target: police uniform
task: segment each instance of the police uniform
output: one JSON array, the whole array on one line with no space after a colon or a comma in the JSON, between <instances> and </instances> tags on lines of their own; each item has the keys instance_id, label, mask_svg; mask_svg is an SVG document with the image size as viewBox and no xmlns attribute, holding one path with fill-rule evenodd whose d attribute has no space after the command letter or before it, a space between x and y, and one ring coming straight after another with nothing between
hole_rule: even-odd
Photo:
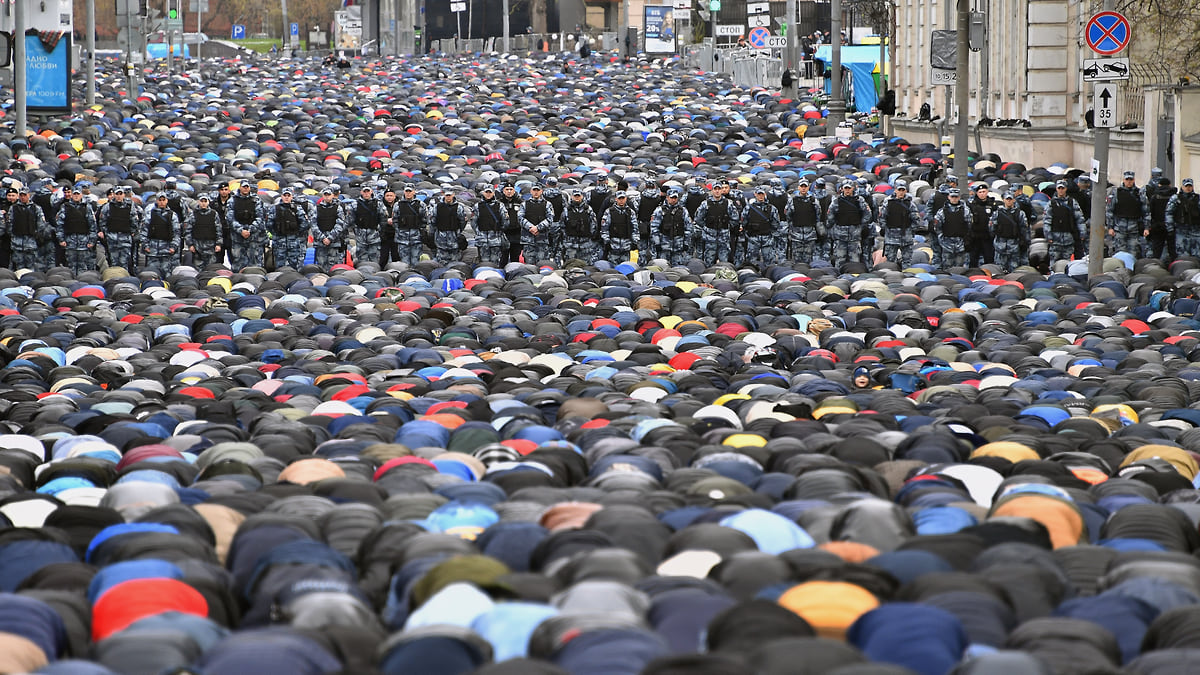
<instances>
[{"instance_id":1,"label":"police uniform","mask_svg":"<svg viewBox=\"0 0 1200 675\"><path fill-rule=\"evenodd\" d=\"M826 228L830 238L831 261L836 267L852 261L861 261L863 256L862 247L863 230L867 227L870 221L871 211L865 200L857 194L847 195L843 193L834 195L828 210Z\"/></svg>"},{"instance_id":2,"label":"police uniform","mask_svg":"<svg viewBox=\"0 0 1200 675\"><path fill-rule=\"evenodd\" d=\"M711 195L698 208L695 220L696 226L695 230L697 255L708 267L719 261L731 262L731 245L735 234L739 226L739 214L733 202L718 193L715 197Z\"/></svg>"},{"instance_id":3,"label":"police uniform","mask_svg":"<svg viewBox=\"0 0 1200 675\"><path fill-rule=\"evenodd\" d=\"M601 238L607 259L622 261L629 259L633 250L637 248L639 235L636 210L627 202L623 205L618 201L620 197L625 196L625 192L617 192L615 202L608 207L601 222L600 231Z\"/></svg>"},{"instance_id":4,"label":"police uniform","mask_svg":"<svg viewBox=\"0 0 1200 675\"><path fill-rule=\"evenodd\" d=\"M825 241L826 237L824 205L814 192L802 192L798 189L789 199L785 216L788 224L788 245L787 260L809 264L816 258L825 256ZM802 182L798 186L808 186L807 182Z\"/></svg>"},{"instance_id":5,"label":"police uniform","mask_svg":"<svg viewBox=\"0 0 1200 675\"><path fill-rule=\"evenodd\" d=\"M392 211L392 216L395 232L395 238L396 250L398 255L397 260L404 262L411 268L419 261L423 245L422 241L426 227L424 205L414 197L415 191L413 186L405 186L402 199L398 199Z\"/></svg>"},{"instance_id":6,"label":"police uniform","mask_svg":"<svg viewBox=\"0 0 1200 675\"><path fill-rule=\"evenodd\" d=\"M307 211L293 201L284 201L283 196L295 194L286 188L280 201L273 206L268 217L268 229L272 237L277 267L288 266L299 270L304 264L310 227Z\"/></svg>"},{"instance_id":7,"label":"police uniform","mask_svg":"<svg viewBox=\"0 0 1200 675\"><path fill-rule=\"evenodd\" d=\"M1011 208L1003 205L993 211L988 226L992 236L996 262L1004 271L1011 271L1027 262L1027 253L1031 238L1030 228L1025 212L1015 204ZM1013 196L1010 193L1005 195L1006 199Z\"/></svg>"},{"instance_id":8,"label":"police uniform","mask_svg":"<svg viewBox=\"0 0 1200 675\"><path fill-rule=\"evenodd\" d=\"M170 207L159 200L156 204L147 209L143 219L139 237L147 259L147 268L156 271L162 279L167 277L179 260L182 229L178 216Z\"/></svg>"},{"instance_id":9,"label":"police uniform","mask_svg":"<svg viewBox=\"0 0 1200 675\"><path fill-rule=\"evenodd\" d=\"M555 252L553 248L558 228L554 220L553 206L541 196L541 191L537 190L536 194L522 204L519 213L521 232L521 243L527 263L536 264L553 258ZM532 232L533 228L537 228L537 235Z\"/></svg>"},{"instance_id":10,"label":"police uniform","mask_svg":"<svg viewBox=\"0 0 1200 675\"><path fill-rule=\"evenodd\" d=\"M133 265L134 241L142 215L142 209L131 201L126 191L126 197L119 202L111 198L100 209L98 227L105 246L108 265L123 268L128 271L132 271Z\"/></svg>"},{"instance_id":11,"label":"police uniform","mask_svg":"<svg viewBox=\"0 0 1200 675\"><path fill-rule=\"evenodd\" d=\"M902 197L894 192L880 207L878 217L878 225L884 237L883 255L888 261L896 263L903 270L911 264L911 255L914 242L914 233L921 225L921 216L911 197L907 195L907 183L899 182L894 186L895 190L904 189L906 193Z\"/></svg>"},{"instance_id":12,"label":"police uniform","mask_svg":"<svg viewBox=\"0 0 1200 675\"><path fill-rule=\"evenodd\" d=\"M97 239L97 225L91 206L80 199L72 198L59 208L56 225L56 237L65 254L67 265L76 275L85 270L95 269L95 243ZM73 193L81 197L83 193Z\"/></svg>"},{"instance_id":13,"label":"police uniform","mask_svg":"<svg viewBox=\"0 0 1200 675\"><path fill-rule=\"evenodd\" d=\"M686 208L678 197L683 196L677 191L671 191L675 199L668 199L655 210L651 219L651 248L653 256L667 260L670 265L686 265L691 257L691 243L693 239L693 222Z\"/></svg>"},{"instance_id":14,"label":"police uniform","mask_svg":"<svg viewBox=\"0 0 1200 675\"><path fill-rule=\"evenodd\" d=\"M314 242L314 263L326 271L334 265L344 263L345 259L345 240L348 227L343 207L334 196L332 190L325 189L322 193L322 197L316 206L312 227Z\"/></svg>"},{"instance_id":15,"label":"police uniform","mask_svg":"<svg viewBox=\"0 0 1200 675\"><path fill-rule=\"evenodd\" d=\"M1049 258L1051 263L1060 260L1069 260L1087 238L1083 215L1077 204L1068 196L1060 196L1056 194L1046 206L1043 216L1043 229L1049 241ZM1065 181L1060 181L1058 185L1065 185Z\"/></svg>"},{"instance_id":16,"label":"police uniform","mask_svg":"<svg viewBox=\"0 0 1200 675\"><path fill-rule=\"evenodd\" d=\"M1172 197L1166 208L1166 217L1169 228L1174 231L1177 244L1177 254L1184 256L1200 256L1200 193L1194 191L1194 181L1190 177L1182 181L1183 189ZM1187 191L1187 187L1192 187L1193 191Z\"/></svg>"},{"instance_id":17,"label":"police uniform","mask_svg":"<svg viewBox=\"0 0 1200 675\"><path fill-rule=\"evenodd\" d=\"M379 262L380 252L381 230L388 216L381 202L373 197L373 187L363 186L357 199L350 202L347 217L353 228L356 249L355 264L366 262ZM371 195L363 195L364 191L371 191Z\"/></svg>"},{"instance_id":18,"label":"police uniform","mask_svg":"<svg viewBox=\"0 0 1200 675\"><path fill-rule=\"evenodd\" d=\"M745 244L745 262L755 262L760 268L776 264L782 261L785 252L782 244L787 240L777 210L766 198L766 189L760 187L755 190L755 200L744 206L741 219Z\"/></svg>"},{"instance_id":19,"label":"police uniform","mask_svg":"<svg viewBox=\"0 0 1200 675\"><path fill-rule=\"evenodd\" d=\"M454 200L447 202L444 197L454 193L445 193L442 198L428 206L427 217L436 250L436 259L440 262L445 263L460 260L464 249L463 240L463 232L470 217L466 206Z\"/></svg>"},{"instance_id":20,"label":"police uniform","mask_svg":"<svg viewBox=\"0 0 1200 675\"><path fill-rule=\"evenodd\" d=\"M193 264L199 269L203 269L213 264L223 264L224 254L223 244L225 237L224 226L218 211L211 207L212 200L202 198L195 209L190 210L186 226L185 245L193 251Z\"/></svg>"},{"instance_id":21,"label":"police uniform","mask_svg":"<svg viewBox=\"0 0 1200 675\"><path fill-rule=\"evenodd\" d=\"M1144 192L1135 186L1119 185L1110 192L1106 205L1106 221L1113 233L1109 245L1112 252L1125 251L1137 258L1141 258L1143 245L1143 231L1149 227L1149 207ZM1124 179L1134 179L1134 172L1124 172Z\"/></svg>"},{"instance_id":22,"label":"police uniform","mask_svg":"<svg viewBox=\"0 0 1200 675\"><path fill-rule=\"evenodd\" d=\"M933 228L939 243L940 259L934 263L947 267L964 266L968 265L967 240L973 228L973 212L960 200L956 203L948 199L946 204L935 214ZM952 187L948 196L956 196L959 190Z\"/></svg>"},{"instance_id":23,"label":"police uniform","mask_svg":"<svg viewBox=\"0 0 1200 675\"><path fill-rule=\"evenodd\" d=\"M40 240L46 237L50 228L42 208L32 201L19 202L10 208L6 225L11 237L12 247L12 264L15 269L26 268L36 270L47 269L51 260L40 254L39 245ZM21 193L26 196L29 191L23 188Z\"/></svg>"},{"instance_id":24,"label":"police uniform","mask_svg":"<svg viewBox=\"0 0 1200 675\"><path fill-rule=\"evenodd\" d=\"M490 185L481 190L481 198L475 207L472 228L475 233L475 240L481 263L500 264L504 258L508 243L505 231L508 227L508 211L495 195L495 191Z\"/></svg>"},{"instance_id":25,"label":"police uniform","mask_svg":"<svg viewBox=\"0 0 1200 675\"><path fill-rule=\"evenodd\" d=\"M581 193L573 192L568 198L561 221L563 233L563 260L575 259L588 263L601 258L598 227L593 211L587 200L583 199ZM580 199L574 198L579 193Z\"/></svg>"},{"instance_id":26,"label":"police uniform","mask_svg":"<svg viewBox=\"0 0 1200 675\"><path fill-rule=\"evenodd\" d=\"M238 270L251 266L262 266L264 258L262 239L265 235L265 209L257 195L252 191L244 195L240 189L229 201L226 222L233 227L230 255L232 269Z\"/></svg>"}]
</instances>

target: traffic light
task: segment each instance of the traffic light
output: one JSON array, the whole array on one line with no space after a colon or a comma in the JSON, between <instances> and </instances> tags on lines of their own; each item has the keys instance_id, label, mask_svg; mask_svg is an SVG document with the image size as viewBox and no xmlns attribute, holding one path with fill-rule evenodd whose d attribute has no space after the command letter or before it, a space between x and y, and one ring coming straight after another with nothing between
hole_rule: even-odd
<instances>
[{"instance_id":1,"label":"traffic light","mask_svg":"<svg viewBox=\"0 0 1200 675\"><path fill-rule=\"evenodd\" d=\"M180 0L168 0L167 18L173 21L178 19L181 17L180 10Z\"/></svg>"}]
</instances>

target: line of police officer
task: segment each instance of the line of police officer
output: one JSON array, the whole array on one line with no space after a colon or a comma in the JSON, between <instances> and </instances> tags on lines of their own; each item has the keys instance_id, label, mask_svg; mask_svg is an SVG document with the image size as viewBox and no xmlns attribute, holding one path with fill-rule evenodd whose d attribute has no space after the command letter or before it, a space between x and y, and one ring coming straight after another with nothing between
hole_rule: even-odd
<instances>
[{"instance_id":1,"label":"line of police officer","mask_svg":"<svg viewBox=\"0 0 1200 675\"><path fill-rule=\"evenodd\" d=\"M180 261L203 266L229 261L234 269L265 264L268 249L279 266L301 267L311 238L317 264L325 268L344 261L353 241L354 261L416 263L424 249L441 262L460 258L467 247L467 229L472 230L481 261L503 264L522 258L530 263L628 259L636 249L643 258L663 258L676 265L697 257L707 265L723 262L769 265L787 260L871 263L880 236L883 258L907 267L917 233L925 233L936 266L995 264L1009 270L1027 263L1030 241L1039 225L1047 239L1049 262L1084 254L1090 183L1081 175L1075 184L1059 179L1039 219L1027 195L1007 191L1000 202L990 196L987 184L975 183L965 200L952 176L939 186L922 214L902 179L895 182L892 194L878 204L866 180L843 180L835 192L826 191L825 181L801 179L789 194L780 178L754 188L748 200L727 181L663 190L653 182L638 193L622 182L614 192L604 182L586 191L576 185L560 191L554 178L530 186L527 199L511 184L478 186L472 209L458 199L457 188L444 189L439 196L422 201L411 183L396 193L386 184L363 183L355 198L343 197L335 185L323 190L315 204L285 186L275 204L264 203L250 183L220 183L216 193L186 200L169 178L165 189L142 207L125 187L114 188L102 206L86 183L65 187L61 199L53 199L46 190L10 189L0 208L0 246L8 243L13 267L42 268L56 262L78 271L95 267L101 246L109 264L134 269L142 264L164 276ZM1189 178L1176 193L1157 169L1148 186L1137 188L1132 171L1109 194L1106 210L1109 250L1171 258L1177 254L1200 255L1200 197Z\"/></svg>"}]
</instances>

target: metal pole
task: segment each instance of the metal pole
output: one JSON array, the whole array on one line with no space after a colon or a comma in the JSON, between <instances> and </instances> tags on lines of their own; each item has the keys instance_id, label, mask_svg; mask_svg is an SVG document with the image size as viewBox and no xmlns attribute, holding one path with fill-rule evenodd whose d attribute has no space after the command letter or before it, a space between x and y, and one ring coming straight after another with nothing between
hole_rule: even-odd
<instances>
[{"instance_id":1,"label":"metal pole","mask_svg":"<svg viewBox=\"0 0 1200 675\"><path fill-rule=\"evenodd\" d=\"M26 59L25 36L26 27L25 14L25 0L16 0L14 12L14 95L15 119L15 134L18 139L24 140L27 132L26 73Z\"/></svg>"},{"instance_id":2,"label":"metal pole","mask_svg":"<svg viewBox=\"0 0 1200 675\"><path fill-rule=\"evenodd\" d=\"M790 85L782 93L784 97L795 99L798 94L797 69L798 24L796 20L798 12L798 4L796 0L787 0L786 7L787 43L785 57L785 71L790 72L792 77Z\"/></svg>"},{"instance_id":3,"label":"metal pole","mask_svg":"<svg viewBox=\"0 0 1200 675\"><path fill-rule=\"evenodd\" d=\"M290 45L290 24L288 20L288 13L287 0L281 0L282 25L281 44L281 51L289 45ZM378 13L378 9L376 9L376 14Z\"/></svg>"},{"instance_id":4,"label":"metal pole","mask_svg":"<svg viewBox=\"0 0 1200 675\"><path fill-rule=\"evenodd\" d=\"M503 27L503 41L502 45L504 53L509 53L511 49L510 38L510 13L509 0L503 0L503 15L502 19Z\"/></svg>"},{"instance_id":5,"label":"metal pole","mask_svg":"<svg viewBox=\"0 0 1200 675\"><path fill-rule=\"evenodd\" d=\"M968 42L969 20L968 0L957 0L957 31L956 35L957 61L955 96L958 114L954 145L954 171L960 186L966 186L968 167L969 77L969 47Z\"/></svg>"},{"instance_id":6,"label":"metal pole","mask_svg":"<svg viewBox=\"0 0 1200 675\"><path fill-rule=\"evenodd\" d=\"M206 0L197 0L197 36L196 51L197 64L198 68L202 57L203 32L202 25L202 17Z\"/></svg>"},{"instance_id":7,"label":"metal pole","mask_svg":"<svg viewBox=\"0 0 1200 675\"><path fill-rule=\"evenodd\" d=\"M896 56L895 37L897 33L897 4L889 0L888 4L889 12L888 41L888 57L889 61L888 72L888 84L890 89L896 89L894 77L895 79L897 71L896 64ZM891 137L892 132L892 121L889 117L885 133Z\"/></svg>"},{"instance_id":8,"label":"metal pole","mask_svg":"<svg viewBox=\"0 0 1200 675\"><path fill-rule=\"evenodd\" d=\"M1093 186L1091 201L1091 216L1089 226L1088 269L1089 275L1099 275L1103 272L1104 240L1107 226L1105 220L1105 199L1107 191L1110 132L1108 128L1095 127L1094 132L1095 145L1094 157L1098 165L1098 171ZM1103 9L1110 11L1115 10L1115 0L1104 0Z\"/></svg>"},{"instance_id":9,"label":"metal pole","mask_svg":"<svg viewBox=\"0 0 1200 675\"><path fill-rule=\"evenodd\" d=\"M985 24L980 66L981 70L980 103L979 117L989 117L989 99L990 77L989 61L990 47L990 32ZM982 4L985 22L990 22L990 0L982 0Z\"/></svg>"},{"instance_id":10,"label":"metal pole","mask_svg":"<svg viewBox=\"0 0 1200 675\"><path fill-rule=\"evenodd\" d=\"M87 35L86 39L87 49L87 80L86 101L88 106L94 105L96 89L95 80L95 37L96 31L95 0L88 0L86 6Z\"/></svg>"},{"instance_id":11,"label":"metal pole","mask_svg":"<svg viewBox=\"0 0 1200 675\"><path fill-rule=\"evenodd\" d=\"M630 56L627 41L628 37L629 19L629 0L622 0L621 7L620 23L618 33L619 50L622 57L626 58Z\"/></svg>"},{"instance_id":12,"label":"metal pole","mask_svg":"<svg viewBox=\"0 0 1200 675\"><path fill-rule=\"evenodd\" d=\"M838 127L844 119L845 105L842 95L841 52L841 41L842 13L841 0L831 0L831 28L830 33L832 61L831 66L831 96L828 106L828 114L826 120L826 126L831 135L835 134Z\"/></svg>"}]
</instances>

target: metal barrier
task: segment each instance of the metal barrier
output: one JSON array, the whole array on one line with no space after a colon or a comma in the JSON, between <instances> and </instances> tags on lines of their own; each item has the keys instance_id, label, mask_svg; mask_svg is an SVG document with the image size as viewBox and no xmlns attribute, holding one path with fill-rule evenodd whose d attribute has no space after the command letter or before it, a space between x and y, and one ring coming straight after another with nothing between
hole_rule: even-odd
<instances>
[{"instance_id":1,"label":"metal barrier","mask_svg":"<svg viewBox=\"0 0 1200 675\"><path fill-rule=\"evenodd\" d=\"M580 33L567 32L563 33L543 34L523 33L510 35L510 52L516 54L577 52ZM503 50L503 37L491 37L465 40L451 38L430 41L430 46L433 52L452 53L497 52ZM593 51L611 50L617 48L617 34L594 31L581 33L588 37Z\"/></svg>"}]
</instances>

